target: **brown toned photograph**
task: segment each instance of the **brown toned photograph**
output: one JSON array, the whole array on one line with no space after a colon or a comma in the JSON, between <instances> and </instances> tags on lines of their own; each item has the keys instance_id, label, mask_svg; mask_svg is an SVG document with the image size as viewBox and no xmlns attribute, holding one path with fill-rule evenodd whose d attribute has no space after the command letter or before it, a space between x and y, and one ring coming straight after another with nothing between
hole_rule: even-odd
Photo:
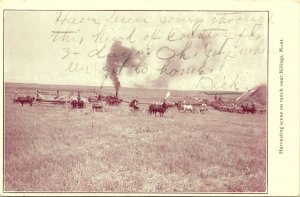
<instances>
[{"instance_id":1,"label":"brown toned photograph","mask_svg":"<svg viewBox=\"0 0 300 197\"><path fill-rule=\"evenodd\" d=\"M180 194L266 194L268 190L268 129L268 125L269 11L227 10L45 10L7 9L3 11L3 128L3 193L61 193L65 192L95 193Z\"/></svg>"}]
</instances>

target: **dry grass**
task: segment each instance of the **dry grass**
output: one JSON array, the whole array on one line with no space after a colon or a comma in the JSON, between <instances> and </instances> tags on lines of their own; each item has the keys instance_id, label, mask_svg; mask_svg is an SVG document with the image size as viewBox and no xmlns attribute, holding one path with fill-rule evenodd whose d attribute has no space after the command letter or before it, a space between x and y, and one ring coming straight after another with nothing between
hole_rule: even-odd
<instances>
[{"instance_id":1,"label":"dry grass","mask_svg":"<svg viewBox=\"0 0 300 197\"><path fill-rule=\"evenodd\" d=\"M128 104L110 108L104 113L86 113L86 110L73 110L58 106L54 107L36 105L31 107L27 105L23 107L12 103L8 98L5 102L5 191L77 191L118 192L265 192L266 186L266 115L243 115L216 111L212 110L209 114L199 114L179 113L175 110L169 110L164 118L156 117L141 113L135 114L129 112Z\"/></svg>"}]
</instances>

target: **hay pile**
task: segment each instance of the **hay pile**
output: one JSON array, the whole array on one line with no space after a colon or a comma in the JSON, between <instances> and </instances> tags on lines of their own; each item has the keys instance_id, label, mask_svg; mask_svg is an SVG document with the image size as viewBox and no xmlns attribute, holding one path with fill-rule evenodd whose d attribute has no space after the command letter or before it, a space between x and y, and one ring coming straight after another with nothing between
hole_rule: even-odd
<instances>
[{"instance_id":1,"label":"hay pile","mask_svg":"<svg viewBox=\"0 0 300 197\"><path fill-rule=\"evenodd\" d=\"M266 106L267 102L267 89L266 85L261 85L249 91L240 97L236 102L240 104L247 103L253 103L257 106L264 107L262 106Z\"/></svg>"}]
</instances>

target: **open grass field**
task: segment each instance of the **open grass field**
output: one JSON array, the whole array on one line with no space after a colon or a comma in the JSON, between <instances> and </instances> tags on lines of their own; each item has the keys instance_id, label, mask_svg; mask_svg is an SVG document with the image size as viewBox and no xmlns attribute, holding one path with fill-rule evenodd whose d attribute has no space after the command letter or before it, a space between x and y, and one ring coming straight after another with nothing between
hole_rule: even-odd
<instances>
[{"instance_id":1,"label":"open grass field","mask_svg":"<svg viewBox=\"0 0 300 197\"><path fill-rule=\"evenodd\" d=\"M119 106L109 107L106 112L92 112L90 108L80 110L62 106L36 105L23 107L19 104L12 104L10 89L6 87L4 127L5 131L4 142L4 191L75 192L218 192L266 192L266 114L242 114L222 112L211 109L209 114L180 113L174 109L168 110L163 118L151 116L143 113L133 113L129 111L128 103L123 103ZM149 102L154 99L159 100L162 93L151 90L133 89L121 89L121 97L128 100L138 95L139 101ZM198 94L194 92L179 92L178 97L191 94ZM35 88L24 90L34 94ZM146 109L149 105L140 105Z\"/></svg>"}]
</instances>

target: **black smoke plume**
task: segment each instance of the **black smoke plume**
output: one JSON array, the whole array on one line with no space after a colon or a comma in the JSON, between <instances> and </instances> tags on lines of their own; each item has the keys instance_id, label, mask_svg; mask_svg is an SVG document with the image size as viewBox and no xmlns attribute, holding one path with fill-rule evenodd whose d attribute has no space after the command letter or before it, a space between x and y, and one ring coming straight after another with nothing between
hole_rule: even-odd
<instances>
[{"instance_id":1,"label":"black smoke plume","mask_svg":"<svg viewBox=\"0 0 300 197\"><path fill-rule=\"evenodd\" d=\"M138 65L144 62L145 57L144 53L133 48L129 48L122 46L121 42L117 40L111 47L110 52L107 56L106 63L106 69L107 71L106 78L109 76L113 83L116 93L116 97L121 86L121 84L118 75L122 72L125 67L126 69L128 74L133 74L136 69Z\"/></svg>"}]
</instances>

